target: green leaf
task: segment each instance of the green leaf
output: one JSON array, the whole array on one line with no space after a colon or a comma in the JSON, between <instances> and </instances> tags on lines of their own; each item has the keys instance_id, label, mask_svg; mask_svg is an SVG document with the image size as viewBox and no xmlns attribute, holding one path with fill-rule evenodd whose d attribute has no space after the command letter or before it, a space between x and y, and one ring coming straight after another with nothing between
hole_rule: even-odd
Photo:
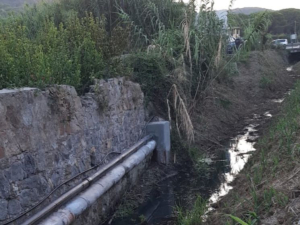
<instances>
[{"instance_id":1,"label":"green leaf","mask_svg":"<svg viewBox=\"0 0 300 225\"><path fill-rule=\"evenodd\" d=\"M250 225L239 218L232 215L227 215L235 221L242 225Z\"/></svg>"}]
</instances>

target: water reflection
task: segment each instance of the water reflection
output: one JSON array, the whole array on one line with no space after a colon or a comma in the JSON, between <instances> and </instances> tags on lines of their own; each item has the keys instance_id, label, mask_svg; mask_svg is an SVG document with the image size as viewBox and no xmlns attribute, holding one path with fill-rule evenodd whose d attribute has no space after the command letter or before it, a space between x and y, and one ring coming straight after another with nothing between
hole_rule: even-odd
<instances>
[{"instance_id":1,"label":"water reflection","mask_svg":"<svg viewBox=\"0 0 300 225\"><path fill-rule=\"evenodd\" d=\"M217 192L210 197L209 202L211 204L218 202L220 198L228 194L233 187L229 185L235 178L238 173L242 170L249 159L251 155L250 153L256 150L254 147L255 142L252 141L258 139L258 135L256 134L257 130L255 129L258 125L253 124L248 126L245 128L246 132L244 135L240 135L232 139L230 143L230 147L228 151L229 159L229 163L230 171L224 174L224 182L220 186Z\"/></svg>"},{"instance_id":2,"label":"water reflection","mask_svg":"<svg viewBox=\"0 0 300 225\"><path fill-rule=\"evenodd\" d=\"M273 115L269 113L271 112L267 112L263 114L265 115L263 116L271 118L272 116Z\"/></svg>"},{"instance_id":3,"label":"water reflection","mask_svg":"<svg viewBox=\"0 0 300 225\"><path fill-rule=\"evenodd\" d=\"M272 102L277 103L281 103L286 99L283 98L281 99L273 99Z\"/></svg>"}]
</instances>

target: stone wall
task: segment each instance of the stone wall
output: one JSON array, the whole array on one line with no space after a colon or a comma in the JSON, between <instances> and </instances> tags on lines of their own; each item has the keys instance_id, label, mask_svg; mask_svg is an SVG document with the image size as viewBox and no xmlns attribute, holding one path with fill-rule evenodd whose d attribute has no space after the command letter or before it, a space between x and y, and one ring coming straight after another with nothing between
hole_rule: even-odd
<instances>
[{"instance_id":1,"label":"stone wall","mask_svg":"<svg viewBox=\"0 0 300 225\"><path fill-rule=\"evenodd\" d=\"M74 88L69 86L57 86L48 88L44 91L28 88L16 90L0 90L0 224L12 218L35 204L61 183L85 170L102 163L117 152L121 152L133 144L142 137L142 133L145 123L145 113L143 103L143 94L138 84L127 81L123 78L97 81L91 92L82 97L78 96ZM59 190L58 195L68 189L77 182L71 182L70 186L65 186Z\"/></svg>"}]
</instances>

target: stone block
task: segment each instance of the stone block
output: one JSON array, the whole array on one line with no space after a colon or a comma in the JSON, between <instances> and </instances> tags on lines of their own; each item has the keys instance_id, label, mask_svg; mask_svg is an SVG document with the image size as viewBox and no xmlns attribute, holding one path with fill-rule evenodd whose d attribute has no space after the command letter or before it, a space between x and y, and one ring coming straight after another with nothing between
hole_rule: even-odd
<instances>
[{"instance_id":1,"label":"stone block","mask_svg":"<svg viewBox=\"0 0 300 225\"><path fill-rule=\"evenodd\" d=\"M26 189L39 188L41 184L40 179L38 175L34 175L29 177L28 178L23 180L19 182L19 188L22 190Z\"/></svg>"},{"instance_id":2,"label":"stone block","mask_svg":"<svg viewBox=\"0 0 300 225\"><path fill-rule=\"evenodd\" d=\"M9 196L10 189L10 185L8 181L5 177L4 175L0 170L0 198L8 198Z\"/></svg>"},{"instance_id":3,"label":"stone block","mask_svg":"<svg viewBox=\"0 0 300 225\"><path fill-rule=\"evenodd\" d=\"M4 158L5 156L5 149L4 148L0 146L0 159Z\"/></svg>"},{"instance_id":4,"label":"stone block","mask_svg":"<svg viewBox=\"0 0 300 225\"><path fill-rule=\"evenodd\" d=\"M27 153L24 157L23 170L27 172L27 174L34 174L36 171L36 166L35 161L32 155L28 154Z\"/></svg>"},{"instance_id":5,"label":"stone block","mask_svg":"<svg viewBox=\"0 0 300 225\"><path fill-rule=\"evenodd\" d=\"M24 172L22 163L18 162L14 163L10 168L10 181L18 181L24 179L26 175L26 173Z\"/></svg>"},{"instance_id":6,"label":"stone block","mask_svg":"<svg viewBox=\"0 0 300 225\"><path fill-rule=\"evenodd\" d=\"M21 124L20 121L20 116L18 112L20 110L17 110L15 106L9 105L8 107L7 105L6 117L10 124L15 128L19 128Z\"/></svg>"},{"instance_id":7,"label":"stone block","mask_svg":"<svg viewBox=\"0 0 300 225\"><path fill-rule=\"evenodd\" d=\"M10 200L8 203L8 211L9 215L17 215L21 213L22 212L22 208L19 201L16 199L12 199L14 200Z\"/></svg>"},{"instance_id":8,"label":"stone block","mask_svg":"<svg viewBox=\"0 0 300 225\"><path fill-rule=\"evenodd\" d=\"M7 157L0 159L0 171L5 169L9 167L10 165L9 158Z\"/></svg>"},{"instance_id":9,"label":"stone block","mask_svg":"<svg viewBox=\"0 0 300 225\"><path fill-rule=\"evenodd\" d=\"M19 199L20 197L20 201L21 207L26 208L30 207L34 204L39 200L38 197L37 190L35 189L25 189L27 190L22 190Z\"/></svg>"},{"instance_id":10,"label":"stone block","mask_svg":"<svg viewBox=\"0 0 300 225\"><path fill-rule=\"evenodd\" d=\"M5 220L7 218L8 212L8 202L6 200L0 199L0 221L3 220Z\"/></svg>"}]
</instances>

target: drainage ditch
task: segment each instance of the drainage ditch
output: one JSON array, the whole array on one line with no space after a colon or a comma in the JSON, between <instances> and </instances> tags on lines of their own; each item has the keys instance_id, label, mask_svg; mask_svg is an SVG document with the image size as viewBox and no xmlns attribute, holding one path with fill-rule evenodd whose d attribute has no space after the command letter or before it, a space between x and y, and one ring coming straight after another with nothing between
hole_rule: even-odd
<instances>
[{"instance_id":1,"label":"drainage ditch","mask_svg":"<svg viewBox=\"0 0 300 225\"><path fill-rule=\"evenodd\" d=\"M271 109L259 114L254 114L249 118L245 118L244 122L247 124L236 136L227 140L222 143L224 153L221 157L212 159L203 159L209 168L213 168L214 172L210 174L210 178L205 180L194 178L188 170L182 170L177 174L159 183L155 189L149 194L147 200L143 203L135 210L127 216L111 220L105 225L121 225L144 224L153 224L160 225L175 224L176 218L174 214L178 206L186 209L190 207L190 203L198 196L208 200L209 207L209 211L214 210L213 205L219 201L224 196L233 188L230 184L245 166L252 154L256 151L255 146L261 130L268 121L273 117ZM272 103L275 109L278 105L283 103L286 96L290 94L291 90L282 98L268 100ZM293 71L291 66L287 71Z\"/></svg>"}]
</instances>

